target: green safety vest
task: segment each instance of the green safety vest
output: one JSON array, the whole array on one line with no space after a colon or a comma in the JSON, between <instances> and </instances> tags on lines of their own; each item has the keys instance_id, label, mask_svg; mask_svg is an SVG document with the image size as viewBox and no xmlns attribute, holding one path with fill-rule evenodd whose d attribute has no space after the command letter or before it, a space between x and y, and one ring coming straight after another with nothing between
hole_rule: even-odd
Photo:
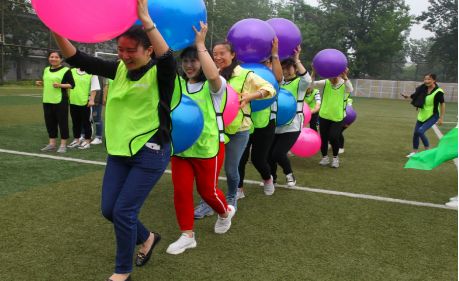
<instances>
[{"instance_id":1,"label":"green safety vest","mask_svg":"<svg viewBox=\"0 0 459 281\"><path fill-rule=\"evenodd\" d=\"M238 132L239 128L240 128L244 118L249 118L251 117L251 113L250 102L249 104L246 108L242 108L239 110L237 115L235 119L227 126L225 126L225 132L228 134L234 134ZM241 73L239 76L235 76L231 78L228 82L232 87L238 94L241 94L245 82L247 78L247 77L252 71L246 69L242 69ZM226 104L226 100L225 98L225 102Z\"/></svg>"},{"instance_id":2,"label":"green safety vest","mask_svg":"<svg viewBox=\"0 0 459 281\"><path fill-rule=\"evenodd\" d=\"M44 71L43 78L43 103L59 104L62 100L62 88L53 88L53 83L62 83L65 73L68 71L69 67L64 67L58 71L54 72L50 72L51 67L46 67Z\"/></svg>"},{"instance_id":3,"label":"green safety vest","mask_svg":"<svg viewBox=\"0 0 459 281\"><path fill-rule=\"evenodd\" d=\"M308 105L311 110L313 110L315 108L317 101L316 103L315 96L318 92L319 94L319 90L318 89L314 89L309 95L307 93L304 100Z\"/></svg>"},{"instance_id":4,"label":"green safety vest","mask_svg":"<svg viewBox=\"0 0 459 281\"><path fill-rule=\"evenodd\" d=\"M337 89L332 88L331 82L327 78L324 88L323 93L323 97L319 114L320 117L329 120L336 122L339 122L343 120L345 116L345 109L346 105L345 98L345 85L343 84Z\"/></svg>"},{"instance_id":5,"label":"green safety vest","mask_svg":"<svg viewBox=\"0 0 459 281\"><path fill-rule=\"evenodd\" d=\"M137 81L131 81L126 78L128 70L123 62L119 62L116 77L110 87L110 94L108 95L105 116L105 126L106 144L107 150L110 155L123 156L134 156L157 131L159 127L159 117L158 113L159 101L159 95L157 75L157 70L156 65L147 71L141 79Z\"/></svg>"},{"instance_id":6,"label":"green safety vest","mask_svg":"<svg viewBox=\"0 0 459 281\"><path fill-rule=\"evenodd\" d=\"M424 122L433 116L434 112L434 101L436 94L444 91L440 88L437 88L436 90L426 96L424 105L419 111L417 119L421 122Z\"/></svg>"},{"instance_id":7,"label":"green safety vest","mask_svg":"<svg viewBox=\"0 0 459 281\"><path fill-rule=\"evenodd\" d=\"M297 105L297 109L296 114L300 114L302 117L303 113L303 109L305 96L305 93L301 93L301 96L299 92L300 77L298 77L293 80L285 83L280 87L284 89L285 89L292 93L296 101ZM282 127L290 125L292 123L296 116L290 121L290 122L282 126Z\"/></svg>"},{"instance_id":8,"label":"green safety vest","mask_svg":"<svg viewBox=\"0 0 459 281\"><path fill-rule=\"evenodd\" d=\"M70 89L69 92L69 98L70 104L75 105L82 106L86 106L88 102L88 99L91 87L91 81L92 75L86 73L82 74L77 73L77 69L73 68L71 71L75 82L75 86L74 89Z\"/></svg>"},{"instance_id":9,"label":"green safety vest","mask_svg":"<svg viewBox=\"0 0 459 281\"><path fill-rule=\"evenodd\" d=\"M192 93L188 92L187 83L183 78L180 78L183 91L183 93L189 97L198 104L203 114L204 120L204 125L202 133L198 139L191 147L176 155L185 158L213 158L219 153L220 134L224 134L222 113L224 108L220 106L220 109L216 110L213 103L211 91L210 92L208 81L206 81L198 92Z\"/></svg>"},{"instance_id":10,"label":"green safety vest","mask_svg":"<svg viewBox=\"0 0 459 281\"><path fill-rule=\"evenodd\" d=\"M350 93L345 93L345 97L346 105L352 106L353 102L353 98L352 100L351 95Z\"/></svg>"}]
</instances>

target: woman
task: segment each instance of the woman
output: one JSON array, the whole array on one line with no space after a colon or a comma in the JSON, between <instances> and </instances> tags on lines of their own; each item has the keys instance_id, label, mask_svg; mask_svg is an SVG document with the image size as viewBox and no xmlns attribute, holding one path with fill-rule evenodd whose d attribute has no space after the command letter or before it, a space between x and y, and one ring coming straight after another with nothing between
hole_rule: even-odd
<instances>
[{"instance_id":1,"label":"woman","mask_svg":"<svg viewBox=\"0 0 459 281\"><path fill-rule=\"evenodd\" d=\"M81 70L74 67L71 71L75 81L76 81L76 86L69 92L70 110L72 121L74 140L67 146L70 148L88 149L90 146L92 133L91 122L90 123L91 108L94 104L94 99L96 95L96 91L100 90L99 80L97 75L91 75ZM84 140L79 140L83 132L84 134Z\"/></svg>"},{"instance_id":2,"label":"woman","mask_svg":"<svg viewBox=\"0 0 459 281\"><path fill-rule=\"evenodd\" d=\"M72 89L75 85L75 83L69 68L62 65L62 55L58 52L51 52L48 56L48 61L50 65L44 69L42 81L36 81L36 86L43 86L43 105L45 122L49 138L49 142L41 151L55 151L57 146L58 129L59 129L61 137L60 145L56 152L61 153L65 153L67 140L69 136L68 119L68 89Z\"/></svg>"},{"instance_id":3,"label":"woman","mask_svg":"<svg viewBox=\"0 0 459 281\"><path fill-rule=\"evenodd\" d=\"M303 124L304 119L303 112L304 100L307 88L308 88L311 82L311 77L301 62L300 57L301 47L298 46L293 57L285 60L281 62L284 78L284 82L281 87L291 92L297 101L297 112L292 121L287 124L276 128L274 140L270 152L270 156L269 163L272 175L275 182L277 178L277 163L281 166L286 177L287 186L295 186L296 182L290 162L287 155L288 151L292 148L300 134Z\"/></svg>"},{"instance_id":4,"label":"woman","mask_svg":"<svg viewBox=\"0 0 459 281\"><path fill-rule=\"evenodd\" d=\"M222 42L216 44L213 49L213 57L221 76L226 79L232 87L240 96L240 109L237 116L232 123L225 127L225 132L230 140L225 146L225 151L226 155L224 165L227 178L228 191L226 197L228 203L237 209L237 199L236 194L240 178L238 168L240 160L248 141L251 127L252 127L250 101L257 99L270 98L275 95L275 90L271 84L249 70L240 67L234 50L232 46L229 42ZM211 208L203 202L195 208L195 218L202 218L213 213Z\"/></svg>"},{"instance_id":5,"label":"woman","mask_svg":"<svg viewBox=\"0 0 459 281\"><path fill-rule=\"evenodd\" d=\"M172 157L171 163L172 167L172 178L174 186L174 204L177 218L182 234L179 239L167 247L167 254L182 254L186 249L193 248L197 245L193 229L194 221L193 186L195 179L198 192L203 199L213 210L219 214L214 229L215 233L222 234L227 232L231 225L231 220L235 212L234 207L227 204L224 194L217 186L218 178L225 154L224 137L222 133L223 129L222 113L224 108L223 101L226 90L226 80L218 74L218 70L206 48L205 41L207 30L207 25L200 22L201 30L197 31L194 27L196 34L196 47L188 47L180 54L183 77L181 84L183 93L195 101L199 106L204 116L204 128L198 140L188 149Z\"/></svg>"},{"instance_id":6,"label":"woman","mask_svg":"<svg viewBox=\"0 0 459 281\"><path fill-rule=\"evenodd\" d=\"M306 91L305 99L305 103L309 106L311 112L311 116L310 123L309 127L315 131L318 132L318 131L317 127L318 123L319 112L321 104L321 98L320 93L318 89L314 89L308 88Z\"/></svg>"},{"instance_id":7,"label":"woman","mask_svg":"<svg viewBox=\"0 0 459 281\"><path fill-rule=\"evenodd\" d=\"M109 279L113 281L131 280L132 260L136 244L141 246L135 260L136 266L144 266L150 258L153 249L160 239L160 234L149 232L138 218L139 212L148 195L165 170L170 158L170 103L176 75L175 61L171 50L157 29L149 15L146 0L138 0L137 14L145 29L138 26L132 27L117 39L119 62L105 61L80 52L67 40L55 34L56 41L66 57L69 64L82 69L89 73L114 79L106 105L106 120L105 132L108 155L102 190L102 214L114 224L117 245L115 270ZM152 59L153 53L156 59Z\"/></svg>"},{"instance_id":8,"label":"woman","mask_svg":"<svg viewBox=\"0 0 459 281\"><path fill-rule=\"evenodd\" d=\"M347 69L338 77L318 81L314 81L315 77L315 71L313 67L312 77L313 82L311 87L321 89L323 95L321 107L319 113L319 121L321 141L321 152L323 157L319 163L320 165L325 166L330 164L330 160L328 156L328 143L332 144L333 158L331 165L332 168L339 168L339 158L338 156L340 143L339 140L344 123L345 111L346 104L345 97L345 93L349 93L353 91L352 84L348 78L347 74L349 70Z\"/></svg>"},{"instance_id":9,"label":"woman","mask_svg":"<svg viewBox=\"0 0 459 281\"><path fill-rule=\"evenodd\" d=\"M274 102L271 107L256 112L252 112L251 117L253 124L253 131L250 135L249 140L239 164L239 168L240 179L237 192L237 199L241 199L245 197L243 186L245 175L245 167L250 156L253 165L259 173L261 177L265 195L269 196L273 194L275 189L268 161L270 148L274 139L276 124L275 119L276 121L277 102ZM281 83L283 79L282 70L278 54L278 39L275 37L273 44L270 58L262 63L272 70L278 82Z\"/></svg>"},{"instance_id":10,"label":"woman","mask_svg":"<svg viewBox=\"0 0 459 281\"><path fill-rule=\"evenodd\" d=\"M420 138L426 150L428 150L430 146L429 141L425 133L429 129L435 124L442 125L446 108L444 100L444 91L436 84L437 78L436 74L431 73L424 75L424 84L417 89L417 93L426 97L422 107L419 110L413 136L413 151L406 156L410 157L417 153L419 148L419 140ZM413 99L415 94L411 95L412 100ZM409 97L405 96L403 97L407 98Z\"/></svg>"}]
</instances>

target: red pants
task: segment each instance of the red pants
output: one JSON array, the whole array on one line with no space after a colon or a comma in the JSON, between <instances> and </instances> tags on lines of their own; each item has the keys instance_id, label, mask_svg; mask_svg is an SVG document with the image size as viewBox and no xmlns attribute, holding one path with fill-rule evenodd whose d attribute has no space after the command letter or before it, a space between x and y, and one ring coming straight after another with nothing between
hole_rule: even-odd
<instances>
[{"instance_id":1,"label":"red pants","mask_svg":"<svg viewBox=\"0 0 459 281\"><path fill-rule=\"evenodd\" d=\"M196 180L197 190L203 200L219 214L224 214L227 210L227 204L226 199L223 193L218 187L218 177L224 160L225 150L224 144L220 143L218 156L209 159L187 158L183 158L175 156L171 158L172 178L174 189L174 205L179 226L181 231L193 230L194 220L194 211L193 188L194 180Z\"/></svg>"}]
</instances>

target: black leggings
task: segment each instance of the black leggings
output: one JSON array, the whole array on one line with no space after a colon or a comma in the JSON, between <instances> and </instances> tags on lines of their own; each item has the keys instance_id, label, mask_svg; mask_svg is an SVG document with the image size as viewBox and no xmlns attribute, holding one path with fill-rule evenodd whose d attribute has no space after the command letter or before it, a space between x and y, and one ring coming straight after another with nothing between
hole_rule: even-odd
<instances>
[{"instance_id":1,"label":"black leggings","mask_svg":"<svg viewBox=\"0 0 459 281\"><path fill-rule=\"evenodd\" d=\"M340 146L339 147L340 149L344 149L344 143L345 141L343 133L347 128L346 126L343 126L339 139Z\"/></svg>"},{"instance_id":2,"label":"black leggings","mask_svg":"<svg viewBox=\"0 0 459 281\"><path fill-rule=\"evenodd\" d=\"M48 134L50 139L56 139L58 136L58 127L61 135L61 139L65 140L69 138L68 117L68 104L67 100L63 100L61 103L57 104L43 103L44 115L45 122Z\"/></svg>"},{"instance_id":3,"label":"black leggings","mask_svg":"<svg viewBox=\"0 0 459 281\"><path fill-rule=\"evenodd\" d=\"M344 123L344 121L335 122L330 120L319 117L319 121L321 141L321 152L324 157L328 155L328 143L330 143L332 147L333 155L334 157L338 156L339 149L340 143L340 137Z\"/></svg>"},{"instance_id":4,"label":"black leggings","mask_svg":"<svg viewBox=\"0 0 459 281\"><path fill-rule=\"evenodd\" d=\"M239 188L243 187L243 183L245 176L245 167L248 161L250 153L252 163L259 173L263 180L269 180L271 176L270 166L268 165L269 151L273 141L275 132L275 120L270 120L267 126L263 128L255 128L253 133L251 134L247 145L240 161L238 169L240 177Z\"/></svg>"},{"instance_id":5,"label":"black leggings","mask_svg":"<svg viewBox=\"0 0 459 281\"><path fill-rule=\"evenodd\" d=\"M319 114L317 113L315 113L311 115L310 126L310 128L317 132L318 132L317 126L318 124L318 120Z\"/></svg>"},{"instance_id":6,"label":"black leggings","mask_svg":"<svg viewBox=\"0 0 459 281\"><path fill-rule=\"evenodd\" d=\"M72 118L73 134L75 139L81 138L80 137L83 129L85 139L91 139L92 131L90 120L90 108L86 106L82 106L74 105L70 104L70 113Z\"/></svg>"},{"instance_id":7,"label":"black leggings","mask_svg":"<svg viewBox=\"0 0 459 281\"><path fill-rule=\"evenodd\" d=\"M275 135L272 147L271 146L269 163L271 170L271 174L273 177L273 179L277 179L277 163L281 166L285 175L292 173L291 165L287 155L288 152L295 143L300 134L300 131L296 132L293 132L278 134Z\"/></svg>"}]
</instances>

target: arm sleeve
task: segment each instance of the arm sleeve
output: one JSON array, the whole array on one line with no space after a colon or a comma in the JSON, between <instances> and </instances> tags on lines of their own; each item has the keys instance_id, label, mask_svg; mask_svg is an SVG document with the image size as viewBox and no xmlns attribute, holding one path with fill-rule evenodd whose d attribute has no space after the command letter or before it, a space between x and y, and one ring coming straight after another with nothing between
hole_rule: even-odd
<instances>
[{"instance_id":1,"label":"arm sleeve","mask_svg":"<svg viewBox=\"0 0 459 281\"><path fill-rule=\"evenodd\" d=\"M92 92L93 91L101 90L101 88L98 77L97 75L93 75L91 79L91 87L90 91Z\"/></svg>"},{"instance_id":2,"label":"arm sleeve","mask_svg":"<svg viewBox=\"0 0 459 281\"><path fill-rule=\"evenodd\" d=\"M321 98L320 93L319 91L316 95L315 93L315 97L314 97L317 104L321 104Z\"/></svg>"},{"instance_id":3,"label":"arm sleeve","mask_svg":"<svg viewBox=\"0 0 459 281\"><path fill-rule=\"evenodd\" d=\"M219 109L223 98L223 96L226 90L227 83L225 79L221 76L220 77L222 84L220 89L216 92L215 93L211 91L212 96L212 100L215 108Z\"/></svg>"},{"instance_id":4,"label":"arm sleeve","mask_svg":"<svg viewBox=\"0 0 459 281\"><path fill-rule=\"evenodd\" d=\"M435 99L435 103L441 104L445 102L444 99L444 93L442 92L440 92L436 94Z\"/></svg>"},{"instance_id":5,"label":"arm sleeve","mask_svg":"<svg viewBox=\"0 0 459 281\"><path fill-rule=\"evenodd\" d=\"M267 81L262 78L256 74L252 72L250 72L247 77L246 83L244 85L243 92L248 93L253 93L259 90L263 90L269 93L268 95L263 98L270 98L275 96L276 92L276 91L272 85Z\"/></svg>"},{"instance_id":6,"label":"arm sleeve","mask_svg":"<svg viewBox=\"0 0 459 281\"><path fill-rule=\"evenodd\" d=\"M84 71L90 74L97 75L108 78L113 79L115 78L119 61L106 61L102 59L95 57L89 55L78 50L77 49L77 53L73 56L66 59L66 62L72 66L79 68Z\"/></svg>"},{"instance_id":7,"label":"arm sleeve","mask_svg":"<svg viewBox=\"0 0 459 281\"><path fill-rule=\"evenodd\" d=\"M323 93L323 89L326 83L326 80L319 80L317 81L312 81L311 86L313 88L319 89L321 93L322 91Z\"/></svg>"},{"instance_id":8,"label":"arm sleeve","mask_svg":"<svg viewBox=\"0 0 459 281\"><path fill-rule=\"evenodd\" d=\"M353 85L352 84L350 80L349 79L345 81L344 84L346 88L346 92L350 93L354 91Z\"/></svg>"},{"instance_id":9,"label":"arm sleeve","mask_svg":"<svg viewBox=\"0 0 459 281\"><path fill-rule=\"evenodd\" d=\"M300 77L299 86L299 91L303 93L306 92L307 88L308 88L312 81L310 74L307 72L302 75L298 77Z\"/></svg>"},{"instance_id":10,"label":"arm sleeve","mask_svg":"<svg viewBox=\"0 0 459 281\"><path fill-rule=\"evenodd\" d=\"M73 76L70 69L64 74L64 76L61 82L63 84L70 84L72 89L75 87L75 84Z\"/></svg>"}]
</instances>

